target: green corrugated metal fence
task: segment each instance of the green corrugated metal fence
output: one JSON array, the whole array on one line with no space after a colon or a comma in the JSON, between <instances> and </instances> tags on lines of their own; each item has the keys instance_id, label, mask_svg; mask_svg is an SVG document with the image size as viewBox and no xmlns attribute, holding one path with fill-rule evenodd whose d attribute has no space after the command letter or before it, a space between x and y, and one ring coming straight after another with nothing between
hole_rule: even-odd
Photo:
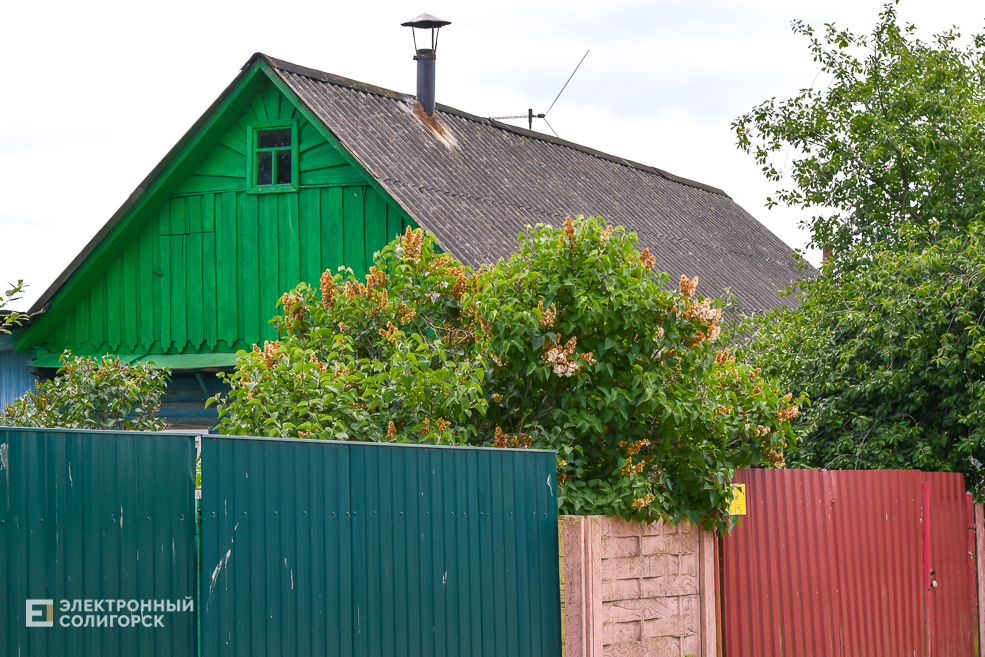
<instances>
[{"instance_id":1,"label":"green corrugated metal fence","mask_svg":"<svg viewBox=\"0 0 985 657\"><path fill-rule=\"evenodd\" d=\"M0 429L0 655L37 656L188 657L199 653L199 619L203 657L434 655L517 657L561 655L555 457L554 452L203 436L201 552L196 552L195 434Z\"/></svg>"},{"instance_id":2,"label":"green corrugated metal fence","mask_svg":"<svg viewBox=\"0 0 985 657\"><path fill-rule=\"evenodd\" d=\"M187 656L197 653L196 538L194 479L195 435L10 429L0 429L0 654L20 657Z\"/></svg>"},{"instance_id":3,"label":"green corrugated metal fence","mask_svg":"<svg viewBox=\"0 0 985 657\"><path fill-rule=\"evenodd\" d=\"M205 657L305 655L429 655L560 656L560 634L555 457L552 452L286 440L206 437L203 441L203 653Z\"/></svg>"}]
</instances>

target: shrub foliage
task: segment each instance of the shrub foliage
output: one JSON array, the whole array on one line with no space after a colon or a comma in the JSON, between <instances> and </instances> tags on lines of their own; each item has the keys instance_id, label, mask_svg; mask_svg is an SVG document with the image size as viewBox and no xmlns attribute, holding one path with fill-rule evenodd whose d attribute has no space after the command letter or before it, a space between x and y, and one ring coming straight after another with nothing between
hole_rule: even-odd
<instances>
[{"instance_id":1,"label":"shrub foliage","mask_svg":"<svg viewBox=\"0 0 985 657\"><path fill-rule=\"evenodd\" d=\"M781 453L791 434L789 420L798 411L790 395L782 395L756 368L736 362L726 349L716 348L722 309L718 303L695 295L698 280L681 277L677 290L667 290L668 275L652 271L655 258L637 250L635 237L598 219L568 221L562 229L539 225L520 237L520 251L505 262L477 272L436 251L433 235L413 230L384 248L363 283L348 269L323 275L319 290L302 284L281 298L283 313L274 319L282 338L241 356L228 398L217 398L224 432L297 437L546 448L558 450L559 504L565 513L618 515L639 520L661 518L727 526L728 479L739 466L782 465Z\"/></svg>"},{"instance_id":2,"label":"shrub foliage","mask_svg":"<svg viewBox=\"0 0 985 657\"><path fill-rule=\"evenodd\" d=\"M985 299L980 292L985 281L985 226L979 222L958 233L929 242L926 235L913 236L913 242L924 246L903 253L888 248L842 255L843 273L827 266L823 276L803 281L796 290L802 302L797 311L775 311L750 321L748 350L765 371L787 388L810 397L811 405L794 423L800 440L787 456L797 466L836 469L915 469L964 473L966 485L980 500L983 493L981 464L985 461L985 340L982 322L985 312Z\"/></svg>"},{"instance_id":3,"label":"shrub foliage","mask_svg":"<svg viewBox=\"0 0 985 657\"><path fill-rule=\"evenodd\" d=\"M36 383L34 391L4 408L0 416L0 425L51 428L158 431L165 429L167 425L164 419L155 416L169 379L169 371L152 369L144 364L125 364L115 356L96 358L73 356L67 350L61 357L61 367L54 379Z\"/></svg>"}]
</instances>

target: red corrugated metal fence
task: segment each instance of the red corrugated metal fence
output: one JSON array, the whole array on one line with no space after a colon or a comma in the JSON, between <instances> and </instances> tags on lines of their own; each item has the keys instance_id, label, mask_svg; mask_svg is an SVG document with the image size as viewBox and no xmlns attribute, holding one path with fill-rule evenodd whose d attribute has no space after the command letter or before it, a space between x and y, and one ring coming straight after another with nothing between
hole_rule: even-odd
<instances>
[{"instance_id":1,"label":"red corrugated metal fence","mask_svg":"<svg viewBox=\"0 0 985 657\"><path fill-rule=\"evenodd\" d=\"M961 474L895 471L742 470L738 472L734 482L746 484L747 515L723 542L722 626L727 657L756 656L829 656L835 657L925 655L925 630L929 629L930 655L972 656L973 605L969 605L970 584L974 575L969 566L968 508ZM925 587L924 528L930 526L928 574L936 586ZM928 501L922 500L922 483L928 483ZM925 596L929 601L929 628L925 618Z\"/></svg>"}]
</instances>

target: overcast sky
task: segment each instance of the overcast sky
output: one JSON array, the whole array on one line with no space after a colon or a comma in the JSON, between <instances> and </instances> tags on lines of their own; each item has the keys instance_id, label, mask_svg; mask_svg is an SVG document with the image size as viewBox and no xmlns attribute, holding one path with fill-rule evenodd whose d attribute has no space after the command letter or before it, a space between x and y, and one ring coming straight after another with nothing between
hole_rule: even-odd
<instances>
[{"instance_id":1,"label":"overcast sky","mask_svg":"<svg viewBox=\"0 0 985 657\"><path fill-rule=\"evenodd\" d=\"M750 157L736 150L729 122L765 98L788 96L813 83L818 72L803 39L792 35L789 22L797 17L818 26L830 22L868 33L876 21L882 2L867 0L752 0L688 2L579 1L468 3L434 0L420 2L229 2L172 0L168 3L76 2L7 2L0 9L3 27L0 56L7 64L0 114L0 284L23 278L31 287L16 308L25 309L42 293L233 78L254 51L402 92L414 93L415 79L411 34L399 24L425 10L453 23L441 31L437 69L437 101L484 117L545 111L587 48L592 51L548 118L560 137L721 188L792 247L802 247L807 237L796 228L802 214L788 209L765 210L764 201L773 190ZM903 0L898 13L927 37L956 23L967 34L985 31L983 3L970 0Z\"/></svg>"}]
</instances>

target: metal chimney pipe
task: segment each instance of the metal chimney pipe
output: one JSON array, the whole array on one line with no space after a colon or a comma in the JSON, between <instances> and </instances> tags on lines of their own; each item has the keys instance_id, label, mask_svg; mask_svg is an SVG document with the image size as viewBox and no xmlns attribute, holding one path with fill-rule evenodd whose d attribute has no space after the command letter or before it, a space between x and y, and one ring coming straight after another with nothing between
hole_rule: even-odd
<instances>
[{"instance_id":1,"label":"metal chimney pipe","mask_svg":"<svg viewBox=\"0 0 985 657\"><path fill-rule=\"evenodd\" d=\"M417 97L427 116L433 116L435 109L435 66L437 42L440 28L449 24L451 22L442 20L432 15L424 13L400 25L412 28L412 35L414 42L416 54L413 59L417 61ZM417 48L415 29L430 30L431 48Z\"/></svg>"},{"instance_id":2,"label":"metal chimney pipe","mask_svg":"<svg viewBox=\"0 0 985 657\"><path fill-rule=\"evenodd\" d=\"M418 101L422 106L428 116L433 116L435 109L435 75L436 55L434 49L418 49L414 58L417 62L417 93Z\"/></svg>"}]
</instances>

